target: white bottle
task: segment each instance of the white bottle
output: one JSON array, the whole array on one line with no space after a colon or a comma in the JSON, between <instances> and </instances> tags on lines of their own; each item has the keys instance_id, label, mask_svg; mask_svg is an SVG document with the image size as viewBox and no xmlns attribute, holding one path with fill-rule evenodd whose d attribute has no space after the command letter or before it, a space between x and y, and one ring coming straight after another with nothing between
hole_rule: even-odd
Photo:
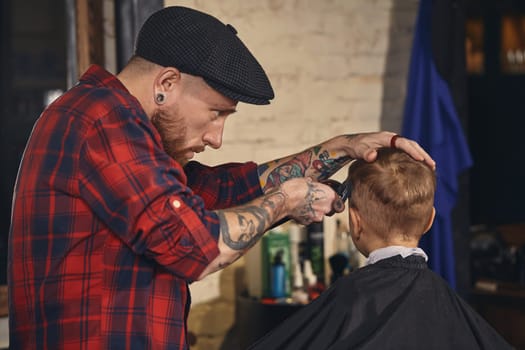
<instances>
[{"instance_id":1,"label":"white bottle","mask_svg":"<svg viewBox=\"0 0 525 350\"><path fill-rule=\"evenodd\" d=\"M301 304L307 304L309 300L308 299L308 294L304 287L303 275L301 271L301 267L300 264L296 264L295 266L293 282L292 298L293 302Z\"/></svg>"}]
</instances>

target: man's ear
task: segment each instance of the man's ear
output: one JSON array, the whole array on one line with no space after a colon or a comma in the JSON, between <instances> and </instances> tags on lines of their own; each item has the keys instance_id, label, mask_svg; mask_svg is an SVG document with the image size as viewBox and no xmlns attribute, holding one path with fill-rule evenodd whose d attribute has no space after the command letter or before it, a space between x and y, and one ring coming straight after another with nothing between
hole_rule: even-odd
<instances>
[{"instance_id":1,"label":"man's ear","mask_svg":"<svg viewBox=\"0 0 525 350\"><path fill-rule=\"evenodd\" d=\"M177 69L173 67L164 67L157 75L154 84L155 93L166 93L171 91L175 89L181 81L181 72Z\"/></svg>"},{"instance_id":2,"label":"man's ear","mask_svg":"<svg viewBox=\"0 0 525 350\"><path fill-rule=\"evenodd\" d=\"M435 207L432 208L432 212L431 214L427 225L424 231L424 233L428 232L430 229L432 225L435 218L436 210L435 212Z\"/></svg>"}]
</instances>

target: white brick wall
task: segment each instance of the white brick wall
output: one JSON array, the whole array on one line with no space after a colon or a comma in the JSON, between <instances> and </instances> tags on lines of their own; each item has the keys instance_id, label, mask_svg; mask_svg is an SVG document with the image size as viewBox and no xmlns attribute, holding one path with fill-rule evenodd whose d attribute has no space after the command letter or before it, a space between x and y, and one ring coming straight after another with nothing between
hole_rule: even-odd
<instances>
[{"instance_id":1,"label":"white brick wall","mask_svg":"<svg viewBox=\"0 0 525 350\"><path fill-rule=\"evenodd\" d=\"M341 133L350 133L383 129L380 125L388 125L397 132L400 124L412 35L411 31L417 8L417 0L337 0L328 1L306 0L238 0L204 1L195 0L175 1L166 0L166 6L175 5L187 6L210 13L235 27L239 36L256 56L270 77L277 97L270 106L238 105L239 112L227 121L223 145L220 151L205 152L197 159L213 164L229 161L266 161L304 148ZM386 72L391 90L388 95L388 115L383 115ZM396 71L385 72L387 67L392 67L390 56L395 60ZM400 47L392 47L390 38L394 35ZM402 20L391 21L394 17Z\"/></svg>"},{"instance_id":2,"label":"white brick wall","mask_svg":"<svg viewBox=\"0 0 525 350\"><path fill-rule=\"evenodd\" d=\"M221 150L208 150L197 159L210 165L229 161L266 161L296 152L341 133L351 133L384 129L398 131L401 122L414 21L418 5L418 0L232 0L211 1L197 0L175 1L165 0L165 6L178 5L187 6L209 13L234 26L243 40L265 69L274 87L276 98L269 106L238 105L238 112L227 121ZM219 292L215 282L205 280L191 286L195 303L215 297ZM333 226L333 220L328 220L326 226L328 240Z\"/></svg>"}]
</instances>

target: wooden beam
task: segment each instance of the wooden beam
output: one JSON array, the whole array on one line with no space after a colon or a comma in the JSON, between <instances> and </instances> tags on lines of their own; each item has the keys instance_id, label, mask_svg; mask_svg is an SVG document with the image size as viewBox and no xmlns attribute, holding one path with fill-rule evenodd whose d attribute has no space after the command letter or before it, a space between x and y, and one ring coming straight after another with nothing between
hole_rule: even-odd
<instances>
[{"instance_id":1,"label":"wooden beam","mask_svg":"<svg viewBox=\"0 0 525 350\"><path fill-rule=\"evenodd\" d=\"M76 0L76 29L77 51L77 65L79 77L85 72L91 64L96 64L104 66L104 40L103 17L103 5L102 0Z\"/></svg>"}]
</instances>

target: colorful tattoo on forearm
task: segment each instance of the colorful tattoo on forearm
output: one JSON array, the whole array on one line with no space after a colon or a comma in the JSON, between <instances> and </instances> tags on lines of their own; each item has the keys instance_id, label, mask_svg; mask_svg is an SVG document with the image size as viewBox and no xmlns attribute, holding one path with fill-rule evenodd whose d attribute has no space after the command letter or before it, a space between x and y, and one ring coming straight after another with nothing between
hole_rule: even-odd
<instances>
[{"instance_id":1,"label":"colorful tattoo on forearm","mask_svg":"<svg viewBox=\"0 0 525 350\"><path fill-rule=\"evenodd\" d=\"M289 161L276 165L272 171L268 175L266 181L262 183L263 192L280 185L284 182L292 178L306 176L308 169L310 168L316 179L320 181L327 179L331 176L349 161L353 158L349 156L338 157L334 156L331 157L328 151L316 146L310 150L300 153ZM267 164L259 166L258 171L260 177L270 166ZM278 164L278 161L273 162ZM312 160L313 157L317 158Z\"/></svg>"},{"instance_id":2,"label":"colorful tattoo on forearm","mask_svg":"<svg viewBox=\"0 0 525 350\"><path fill-rule=\"evenodd\" d=\"M278 186L284 182L292 178L300 177L304 177L306 173L306 170L309 166L311 161L312 155L312 151L307 151L299 154L293 158L289 161L281 164L275 167L269 174L266 182L263 188L263 191L273 188Z\"/></svg>"},{"instance_id":3,"label":"colorful tattoo on forearm","mask_svg":"<svg viewBox=\"0 0 525 350\"><path fill-rule=\"evenodd\" d=\"M319 173L318 180L323 180L327 179L349 161L352 159L348 156L338 157L330 157L329 151L325 150L319 154L317 159L312 162L312 168Z\"/></svg>"}]
</instances>

